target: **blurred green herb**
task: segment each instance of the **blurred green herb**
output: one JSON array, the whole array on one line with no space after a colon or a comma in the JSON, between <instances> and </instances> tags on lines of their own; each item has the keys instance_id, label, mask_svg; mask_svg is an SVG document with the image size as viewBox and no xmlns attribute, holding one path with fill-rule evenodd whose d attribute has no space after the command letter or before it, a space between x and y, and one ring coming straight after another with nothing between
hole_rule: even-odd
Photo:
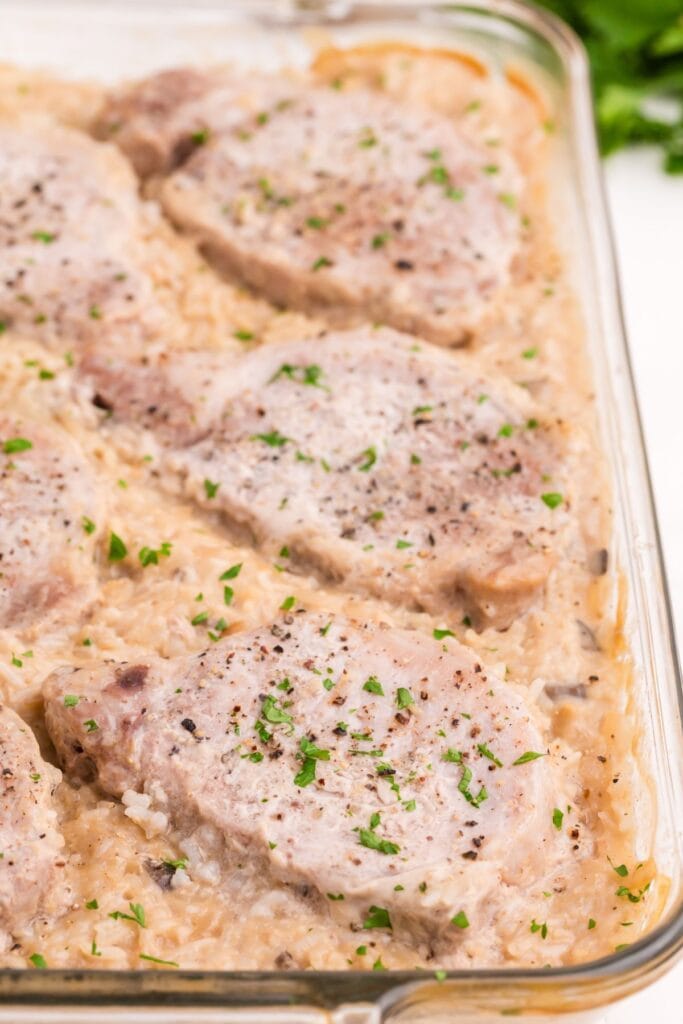
<instances>
[{"instance_id":1,"label":"blurred green herb","mask_svg":"<svg viewBox=\"0 0 683 1024\"><path fill-rule=\"evenodd\" d=\"M596 114L601 152L606 155L628 145L648 143L663 147L663 168L670 174L683 174L683 0L536 0L540 5L551 10L569 23L583 39L591 62Z\"/></svg>"}]
</instances>

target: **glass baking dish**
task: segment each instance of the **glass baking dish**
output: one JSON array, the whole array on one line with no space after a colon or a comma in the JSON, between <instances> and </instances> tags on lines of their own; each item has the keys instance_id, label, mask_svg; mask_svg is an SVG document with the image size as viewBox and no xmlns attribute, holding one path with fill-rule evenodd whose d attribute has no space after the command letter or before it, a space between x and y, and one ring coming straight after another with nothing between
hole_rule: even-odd
<instances>
[{"instance_id":1,"label":"glass baking dish","mask_svg":"<svg viewBox=\"0 0 683 1024\"><path fill-rule=\"evenodd\" d=\"M590 963L566 968L453 971L441 982L421 972L192 972L64 970L24 971L0 970L0 1022L152 1021L167 1024L251 1021L305 1024L422 1021L488 1022L509 1016L521 1021L596 1021L601 1008L640 989L663 973L683 947L683 697L654 509L623 324L593 128L587 63L582 47L571 31L554 17L514 0L487 0L450 4L418 0L202 0L192 3L146 0L51 0L9 0L0 14L0 60L36 69L45 68L64 76L114 81L175 64L225 62L260 68L305 64L320 46L347 46L380 40L483 53L495 68L520 73L542 92L557 126L552 190L584 314L600 412L602 439L611 462L615 503L615 593L626 594L625 630L642 733L641 758L656 791L656 827L646 839L669 886L659 926L624 951Z\"/></svg>"}]
</instances>

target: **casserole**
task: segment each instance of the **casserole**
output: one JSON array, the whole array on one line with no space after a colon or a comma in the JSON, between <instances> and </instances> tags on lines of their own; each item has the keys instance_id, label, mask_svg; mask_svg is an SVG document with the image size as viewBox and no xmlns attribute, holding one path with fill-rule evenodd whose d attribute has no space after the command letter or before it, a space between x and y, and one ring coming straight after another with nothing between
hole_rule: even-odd
<instances>
[{"instance_id":1,"label":"casserole","mask_svg":"<svg viewBox=\"0 0 683 1024\"><path fill-rule=\"evenodd\" d=\"M296 1004L295 1019L305 1020L303 1007L311 1007L310 1020L322 1019L329 1009L337 1020L497 1019L501 1014L524 1019L586 1019L592 1008L630 993L657 975L680 947L683 933L680 882L681 844L677 821L681 807L681 725L680 688L646 469L623 336L592 132L585 60L573 36L552 19L515 4L478 5L386 4L236 4L165 7L163 23L155 5L25 5L6 9L2 59L80 77L103 76L112 81L183 61L198 63L235 56L259 66L306 61L309 47L350 46L375 38L482 51L500 68L517 67L546 94L558 126L552 187L565 242L572 254L598 392L604 443L610 455L616 500L615 537L615 616L623 615L624 632L633 662L634 698L642 716L644 770L655 781L657 808L654 854L660 871L671 881L658 928L617 955L585 966L534 971L453 972L445 981L423 980L415 972L355 973L154 974L54 971L18 974L5 970L0 977L6 1020L21 1020L19 1006L79 1003L129 1005L141 1020L154 1004L188 1005L197 1020L203 1006L220 1007L215 1019L229 1020L227 1007L273 1007L255 1019L287 1019L284 1007ZM64 42L55 47L55 8ZM73 1009L64 1009L64 1019L76 1020ZM68 53L69 40L77 40L77 52Z\"/></svg>"}]
</instances>

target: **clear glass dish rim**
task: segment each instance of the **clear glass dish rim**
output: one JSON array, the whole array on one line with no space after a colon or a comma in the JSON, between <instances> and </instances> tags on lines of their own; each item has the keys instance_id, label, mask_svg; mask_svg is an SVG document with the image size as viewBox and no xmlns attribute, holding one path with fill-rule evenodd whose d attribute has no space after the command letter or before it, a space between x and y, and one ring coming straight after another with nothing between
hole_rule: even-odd
<instances>
[{"instance_id":1,"label":"clear glass dish rim","mask_svg":"<svg viewBox=\"0 0 683 1024\"><path fill-rule=\"evenodd\" d=\"M159 8L184 9L190 19L202 13L237 12L253 18L255 13L268 12L276 25L283 19L288 26L340 23L351 15L385 20L392 11L404 14L412 9L482 15L503 20L542 37L559 59L566 76L572 133L580 160L580 191L591 207L591 229L588 244L594 264L611 293L613 324L626 375L620 385L619 422L627 422L639 442L633 458L638 460L648 528L654 549L652 560L661 588L666 646L683 725L683 684L676 650L674 622L625 326L613 245L594 130L589 69L584 46L570 27L550 12L519 0L471 0L449 3L436 0L306 0L198 0L115 0L102 6L132 13ZM173 1006L211 1007L247 1005L276 1008L284 1005L332 1008L348 1002L390 1005L425 986L434 987L433 976L423 971L251 971L46 969L38 971L0 967L0 1004L63 1005L73 1004L146 1007L173 1002ZM683 891L676 906L664 922L623 951L582 964L564 967L454 970L445 973L444 990L489 986L513 1000L533 991L543 999L555 992L562 1004L552 1006L553 1012L595 1008L639 990L660 974L683 949ZM92 7L92 0L57 0L55 10ZM46 0L23 0L22 9L47 7Z\"/></svg>"}]
</instances>

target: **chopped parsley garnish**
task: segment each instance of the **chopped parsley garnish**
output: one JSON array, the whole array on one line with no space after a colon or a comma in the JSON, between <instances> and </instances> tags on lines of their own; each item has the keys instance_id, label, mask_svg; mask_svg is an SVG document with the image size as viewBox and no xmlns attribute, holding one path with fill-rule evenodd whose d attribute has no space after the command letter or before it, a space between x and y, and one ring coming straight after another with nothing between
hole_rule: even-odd
<instances>
[{"instance_id":1,"label":"chopped parsley garnish","mask_svg":"<svg viewBox=\"0 0 683 1024\"><path fill-rule=\"evenodd\" d=\"M379 695L384 696L384 691L382 686L378 679L374 676L370 676L363 685L362 689L367 692Z\"/></svg>"},{"instance_id":2,"label":"chopped parsley garnish","mask_svg":"<svg viewBox=\"0 0 683 1024\"><path fill-rule=\"evenodd\" d=\"M399 709L405 709L414 703L414 699L409 689L401 687L399 687L396 694L396 703Z\"/></svg>"},{"instance_id":3,"label":"chopped parsley garnish","mask_svg":"<svg viewBox=\"0 0 683 1024\"><path fill-rule=\"evenodd\" d=\"M459 791L471 805L478 808L488 797L488 793L483 785L476 796L470 792L469 787L472 777L472 773L468 766L462 765L462 775L459 783L457 787Z\"/></svg>"},{"instance_id":4,"label":"chopped parsley garnish","mask_svg":"<svg viewBox=\"0 0 683 1024\"><path fill-rule=\"evenodd\" d=\"M42 955L38 953L33 953L29 958L30 962L38 969L46 969L48 965L45 959Z\"/></svg>"},{"instance_id":5,"label":"chopped parsley garnish","mask_svg":"<svg viewBox=\"0 0 683 1024\"><path fill-rule=\"evenodd\" d=\"M563 495L557 492L548 492L541 495L541 499L548 508L554 509L563 503Z\"/></svg>"},{"instance_id":6,"label":"chopped parsley garnish","mask_svg":"<svg viewBox=\"0 0 683 1024\"><path fill-rule=\"evenodd\" d=\"M367 954L367 946L365 945L361 945L356 948L355 953L359 956L363 956Z\"/></svg>"},{"instance_id":7,"label":"chopped parsley garnish","mask_svg":"<svg viewBox=\"0 0 683 1024\"><path fill-rule=\"evenodd\" d=\"M208 611L203 611L194 616L191 620L191 625L195 626L204 623L208 620L209 615Z\"/></svg>"},{"instance_id":8,"label":"chopped parsley garnish","mask_svg":"<svg viewBox=\"0 0 683 1024\"><path fill-rule=\"evenodd\" d=\"M253 339L254 335L252 331L245 329L237 329L233 332L233 336L238 340L243 341L249 341Z\"/></svg>"},{"instance_id":9,"label":"chopped parsley garnish","mask_svg":"<svg viewBox=\"0 0 683 1024\"><path fill-rule=\"evenodd\" d=\"M294 779L294 784L303 788L314 781L316 773L316 761L321 760L330 761L330 751L316 747L307 737L302 737L299 744L300 752L297 757L304 760L301 768Z\"/></svg>"},{"instance_id":10,"label":"chopped parsley garnish","mask_svg":"<svg viewBox=\"0 0 683 1024\"><path fill-rule=\"evenodd\" d=\"M564 814L559 808L554 808L552 816L552 822L554 826L557 830L560 830L562 826Z\"/></svg>"},{"instance_id":11,"label":"chopped parsley garnish","mask_svg":"<svg viewBox=\"0 0 683 1024\"><path fill-rule=\"evenodd\" d=\"M338 893L336 894L328 892L326 894L327 898L333 901L343 901L345 898L343 893Z\"/></svg>"},{"instance_id":12,"label":"chopped parsley garnish","mask_svg":"<svg viewBox=\"0 0 683 1024\"><path fill-rule=\"evenodd\" d=\"M533 919L531 923L530 929L531 933L536 933L540 932L542 940L547 938L548 932L547 924L545 922L540 924Z\"/></svg>"},{"instance_id":13,"label":"chopped parsley garnish","mask_svg":"<svg viewBox=\"0 0 683 1024\"><path fill-rule=\"evenodd\" d=\"M273 431L251 435L250 440L259 440L271 447L282 447L291 440L276 430Z\"/></svg>"},{"instance_id":14,"label":"chopped parsley garnish","mask_svg":"<svg viewBox=\"0 0 683 1024\"><path fill-rule=\"evenodd\" d=\"M146 919L144 909L142 904L129 902L129 906L131 913L129 914L124 912L118 911L111 912L108 916L113 919L118 920L118 919L130 921L137 924L142 928L146 928Z\"/></svg>"},{"instance_id":15,"label":"chopped parsley garnish","mask_svg":"<svg viewBox=\"0 0 683 1024\"><path fill-rule=\"evenodd\" d=\"M90 719L83 722L86 729L88 733L96 731L100 728L97 723L94 719Z\"/></svg>"},{"instance_id":16,"label":"chopped parsley garnish","mask_svg":"<svg viewBox=\"0 0 683 1024\"><path fill-rule=\"evenodd\" d=\"M588 927L587 925L588 930L593 930L596 926L597 922L593 918L589 918L588 923Z\"/></svg>"},{"instance_id":17,"label":"chopped parsley garnish","mask_svg":"<svg viewBox=\"0 0 683 1024\"><path fill-rule=\"evenodd\" d=\"M512 766L522 765L528 763L545 756L543 753L532 751L527 751L521 755L516 760L512 762Z\"/></svg>"},{"instance_id":18,"label":"chopped parsley garnish","mask_svg":"<svg viewBox=\"0 0 683 1024\"><path fill-rule=\"evenodd\" d=\"M96 305L92 305L89 310L89 317L95 320L98 320L102 318L102 313L100 307Z\"/></svg>"},{"instance_id":19,"label":"chopped parsley garnish","mask_svg":"<svg viewBox=\"0 0 683 1024\"><path fill-rule=\"evenodd\" d=\"M537 347L532 347L527 349L522 352L522 357L527 360L530 360L537 357L539 351Z\"/></svg>"},{"instance_id":20,"label":"chopped parsley garnish","mask_svg":"<svg viewBox=\"0 0 683 1024\"><path fill-rule=\"evenodd\" d=\"M434 971L435 980L438 982L443 982L447 977L447 971L443 969L438 969Z\"/></svg>"},{"instance_id":21,"label":"chopped parsley garnish","mask_svg":"<svg viewBox=\"0 0 683 1024\"><path fill-rule=\"evenodd\" d=\"M513 433L514 428L512 424L506 423L501 426L498 432L498 436L503 437L511 437Z\"/></svg>"},{"instance_id":22,"label":"chopped parsley garnish","mask_svg":"<svg viewBox=\"0 0 683 1024\"><path fill-rule=\"evenodd\" d=\"M363 929L385 928L392 929L392 925L389 912L386 908L370 905L367 916L363 923Z\"/></svg>"},{"instance_id":23,"label":"chopped parsley garnish","mask_svg":"<svg viewBox=\"0 0 683 1024\"><path fill-rule=\"evenodd\" d=\"M111 530L108 554L108 560L111 562L117 562L122 561L126 557L128 553L126 545L120 537Z\"/></svg>"},{"instance_id":24,"label":"chopped parsley garnish","mask_svg":"<svg viewBox=\"0 0 683 1024\"><path fill-rule=\"evenodd\" d=\"M384 247L387 242L391 237L388 232L384 232L376 234L372 239L371 244L372 249L378 249Z\"/></svg>"},{"instance_id":25,"label":"chopped parsley garnish","mask_svg":"<svg viewBox=\"0 0 683 1024\"><path fill-rule=\"evenodd\" d=\"M386 855L394 855L400 852L400 847L395 843L381 838L375 830L381 822L380 813L374 812L370 819L369 828L365 829L361 828L357 830L359 834L359 841L362 846L369 849L374 850Z\"/></svg>"},{"instance_id":26,"label":"chopped parsley garnish","mask_svg":"<svg viewBox=\"0 0 683 1024\"><path fill-rule=\"evenodd\" d=\"M178 968L179 964L174 961L166 960L150 955L141 952L139 955L139 959L167 966Z\"/></svg>"},{"instance_id":27,"label":"chopped parsley garnish","mask_svg":"<svg viewBox=\"0 0 683 1024\"><path fill-rule=\"evenodd\" d=\"M99 909L99 904L97 899L91 899L93 900L86 901L85 905L86 909L93 910Z\"/></svg>"},{"instance_id":28,"label":"chopped parsley garnish","mask_svg":"<svg viewBox=\"0 0 683 1024\"><path fill-rule=\"evenodd\" d=\"M364 130L363 136L358 144L360 148L371 148L378 145L378 140L370 128Z\"/></svg>"},{"instance_id":29,"label":"chopped parsley garnish","mask_svg":"<svg viewBox=\"0 0 683 1024\"><path fill-rule=\"evenodd\" d=\"M455 926L461 929L465 929L469 927L469 921L465 912L466 911L461 910L451 919L451 923Z\"/></svg>"},{"instance_id":30,"label":"chopped parsley garnish","mask_svg":"<svg viewBox=\"0 0 683 1024\"><path fill-rule=\"evenodd\" d=\"M55 373L46 369L40 369L38 376L40 380L51 380L55 378Z\"/></svg>"},{"instance_id":31,"label":"chopped parsley garnish","mask_svg":"<svg viewBox=\"0 0 683 1024\"><path fill-rule=\"evenodd\" d=\"M644 887L637 892L635 892L627 886L619 886L615 892L616 896L625 898L632 903L640 903L650 888L650 883L647 883Z\"/></svg>"},{"instance_id":32,"label":"chopped parsley garnish","mask_svg":"<svg viewBox=\"0 0 683 1024\"><path fill-rule=\"evenodd\" d=\"M95 532L96 528L96 525L93 520L88 517L84 515L81 520L81 524L83 529L85 533L89 535Z\"/></svg>"},{"instance_id":33,"label":"chopped parsley garnish","mask_svg":"<svg viewBox=\"0 0 683 1024\"><path fill-rule=\"evenodd\" d=\"M53 242L56 236L52 233L45 231L38 230L33 232L31 236L34 240L42 242L45 244L49 244Z\"/></svg>"},{"instance_id":34,"label":"chopped parsley garnish","mask_svg":"<svg viewBox=\"0 0 683 1024\"><path fill-rule=\"evenodd\" d=\"M203 484L207 499L214 499L220 487L220 482L214 482L208 479L204 479Z\"/></svg>"},{"instance_id":35,"label":"chopped parsley garnish","mask_svg":"<svg viewBox=\"0 0 683 1024\"><path fill-rule=\"evenodd\" d=\"M487 745L482 743L477 745L477 749L480 754L494 763L498 767L503 767L503 763L498 759L488 747Z\"/></svg>"},{"instance_id":36,"label":"chopped parsley garnish","mask_svg":"<svg viewBox=\"0 0 683 1024\"><path fill-rule=\"evenodd\" d=\"M400 550L410 548L415 545L411 542L409 542L399 538L396 542L396 548Z\"/></svg>"},{"instance_id":37,"label":"chopped parsley garnish","mask_svg":"<svg viewBox=\"0 0 683 1024\"><path fill-rule=\"evenodd\" d=\"M14 454L29 450L33 448L33 443L25 438L17 437L6 440L3 445L3 450L5 454Z\"/></svg>"},{"instance_id":38,"label":"chopped parsley garnish","mask_svg":"<svg viewBox=\"0 0 683 1024\"><path fill-rule=\"evenodd\" d=\"M223 593L224 605L231 605L234 595L234 591L232 587L226 584L223 589Z\"/></svg>"},{"instance_id":39,"label":"chopped parsley garnish","mask_svg":"<svg viewBox=\"0 0 683 1024\"><path fill-rule=\"evenodd\" d=\"M312 265L311 269L315 272L322 268L330 267L334 264L327 256L321 256L316 259Z\"/></svg>"},{"instance_id":40,"label":"chopped parsley garnish","mask_svg":"<svg viewBox=\"0 0 683 1024\"><path fill-rule=\"evenodd\" d=\"M417 465L421 464L422 460L420 456L411 452L410 461L412 465Z\"/></svg>"},{"instance_id":41,"label":"chopped parsley garnish","mask_svg":"<svg viewBox=\"0 0 683 1024\"><path fill-rule=\"evenodd\" d=\"M453 763L462 764L462 756L461 752L453 748L448 748L446 752L442 756L442 761Z\"/></svg>"},{"instance_id":42,"label":"chopped parsley garnish","mask_svg":"<svg viewBox=\"0 0 683 1024\"><path fill-rule=\"evenodd\" d=\"M335 685L331 678L324 679L322 684L325 690L329 692Z\"/></svg>"},{"instance_id":43,"label":"chopped parsley garnish","mask_svg":"<svg viewBox=\"0 0 683 1024\"><path fill-rule=\"evenodd\" d=\"M310 228L316 230L322 230L327 226L329 222L327 219L316 216L311 216L306 219L306 225Z\"/></svg>"},{"instance_id":44,"label":"chopped parsley garnish","mask_svg":"<svg viewBox=\"0 0 683 1024\"><path fill-rule=\"evenodd\" d=\"M261 714L265 720L272 724L287 724L291 725L293 721L292 716L283 709L278 706L278 700L271 695L264 697L261 710Z\"/></svg>"},{"instance_id":45,"label":"chopped parsley garnish","mask_svg":"<svg viewBox=\"0 0 683 1024\"><path fill-rule=\"evenodd\" d=\"M285 598L280 606L280 610L287 611L291 610L294 606L296 601L296 597L292 595Z\"/></svg>"},{"instance_id":46,"label":"chopped parsley garnish","mask_svg":"<svg viewBox=\"0 0 683 1024\"><path fill-rule=\"evenodd\" d=\"M433 637L437 640L441 640L447 637L455 637L455 634L449 629L439 629L435 628L433 631Z\"/></svg>"},{"instance_id":47,"label":"chopped parsley garnish","mask_svg":"<svg viewBox=\"0 0 683 1024\"><path fill-rule=\"evenodd\" d=\"M63 701L65 707L74 707L78 705L80 698L78 695L66 694Z\"/></svg>"},{"instance_id":48,"label":"chopped parsley garnish","mask_svg":"<svg viewBox=\"0 0 683 1024\"><path fill-rule=\"evenodd\" d=\"M608 860L614 871L621 877L627 877L629 873L628 869L625 864L615 865L612 862L610 858Z\"/></svg>"},{"instance_id":49,"label":"chopped parsley garnish","mask_svg":"<svg viewBox=\"0 0 683 1024\"><path fill-rule=\"evenodd\" d=\"M361 472L368 472L377 461L377 455L375 447L373 446L366 449L362 452L360 457L364 460L360 466L358 467Z\"/></svg>"},{"instance_id":50,"label":"chopped parsley garnish","mask_svg":"<svg viewBox=\"0 0 683 1024\"><path fill-rule=\"evenodd\" d=\"M154 549L147 546L142 547L137 555L143 568L153 564L158 566L160 557L169 557L171 554L172 546L170 542L162 542L158 549Z\"/></svg>"},{"instance_id":51,"label":"chopped parsley garnish","mask_svg":"<svg viewBox=\"0 0 683 1024\"><path fill-rule=\"evenodd\" d=\"M234 565L227 570L219 577L219 581L223 581L231 579L238 577L242 568L243 563L239 563Z\"/></svg>"}]
</instances>

